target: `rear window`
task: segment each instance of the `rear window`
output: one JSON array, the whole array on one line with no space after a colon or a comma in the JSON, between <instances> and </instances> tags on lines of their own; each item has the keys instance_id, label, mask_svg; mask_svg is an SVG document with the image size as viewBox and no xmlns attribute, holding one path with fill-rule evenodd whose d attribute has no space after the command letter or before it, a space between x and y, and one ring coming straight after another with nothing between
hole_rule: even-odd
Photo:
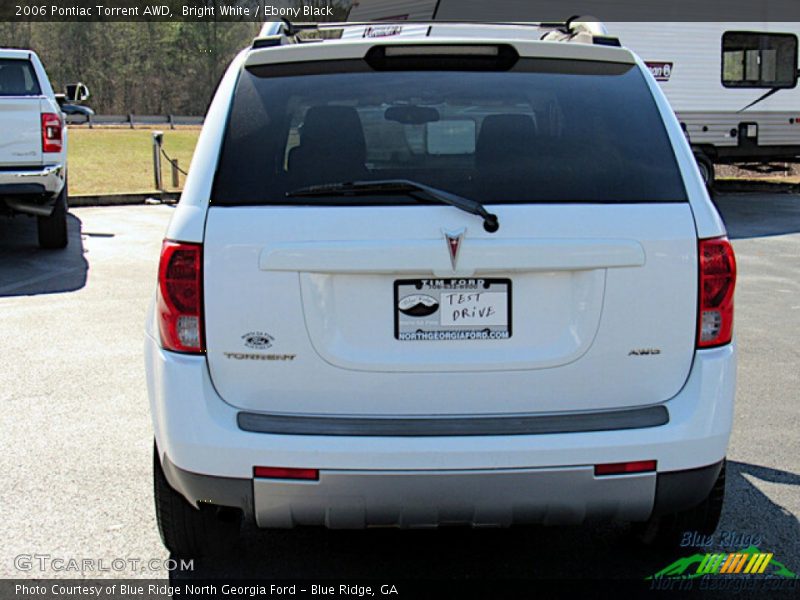
<instances>
[{"instance_id":1,"label":"rear window","mask_svg":"<svg viewBox=\"0 0 800 600\"><path fill-rule=\"evenodd\" d=\"M41 94L39 83L32 65L29 60L19 59L0 59L0 96L16 96L39 95Z\"/></svg>"},{"instance_id":2,"label":"rear window","mask_svg":"<svg viewBox=\"0 0 800 600\"><path fill-rule=\"evenodd\" d=\"M211 201L221 205L334 203L363 204L404 202L402 198L351 197L347 198L287 199L286 192L313 185L384 179L408 179L488 203L590 202L595 203L672 202L687 200L676 160L655 102L640 71L630 64L522 58L508 71L373 71L362 61L310 63L245 68L237 84Z\"/></svg>"}]
</instances>

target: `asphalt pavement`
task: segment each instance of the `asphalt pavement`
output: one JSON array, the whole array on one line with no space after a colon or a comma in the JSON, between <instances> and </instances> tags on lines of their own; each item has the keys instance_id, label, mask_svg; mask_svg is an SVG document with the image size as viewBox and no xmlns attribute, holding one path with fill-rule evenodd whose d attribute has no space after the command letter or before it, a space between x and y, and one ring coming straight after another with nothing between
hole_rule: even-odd
<instances>
[{"instance_id":1,"label":"asphalt pavement","mask_svg":"<svg viewBox=\"0 0 800 600\"><path fill-rule=\"evenodd\" d=\"M160 242L173 208L162 206L73 208L70 218L70 246L62 252L37 250L34 219L0 219L0 431L2 437L0 503L0 577L81 577L93 573L40 567L38 562L15 558L40 554L55 559L92 559L96 568L124 558L127 566L94 574L106 577L164 577L157 562L169 558L158 537L152 502L151 464L152 438L142 356L144 312L154 287ZM800 574L800 371L800 195L723 195L716 198L733 238L739 266L736 324L740 355L736 416L729 454L727 498L720 531L759 537L760 547ZM248 522L239 546L227 557L194 563L194 570L172 574L178 579L222 576L282 578L465 578L642 577L656 572L680 556L677 552L642 550L625 525L595 525L583 527L527 527L508 530L348 531L302 530L261 532Z\"/></svg>"}]
</instances>

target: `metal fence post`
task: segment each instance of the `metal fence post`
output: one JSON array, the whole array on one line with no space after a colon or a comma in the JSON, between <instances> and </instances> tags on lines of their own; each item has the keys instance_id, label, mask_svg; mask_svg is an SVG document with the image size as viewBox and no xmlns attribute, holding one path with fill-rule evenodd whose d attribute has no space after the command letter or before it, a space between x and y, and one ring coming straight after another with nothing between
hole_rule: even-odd
<instances>
[{"instance_id":1,"label":"metal fence post","mask_svg":"<svg viewBox=\"0 0 800 600\"><path fill-rule=\"evenodd\" d=\"M171 166L172 182L172 188L179 188L179 163L178 159L172 159L170 162Z\"/></svg>"},{"instance_id":2,"label":"metal fence post","mask_svg":"<svg viewBox=\"0 0 800 600\"><path fill-rule=\"evenodd\" d=\"M161 151L163 140L163 131L153 131L152 135L153 145L153 156L154 178L155 188L160 191L163 191L161 160Z\"/></svg>"}]
</instances>

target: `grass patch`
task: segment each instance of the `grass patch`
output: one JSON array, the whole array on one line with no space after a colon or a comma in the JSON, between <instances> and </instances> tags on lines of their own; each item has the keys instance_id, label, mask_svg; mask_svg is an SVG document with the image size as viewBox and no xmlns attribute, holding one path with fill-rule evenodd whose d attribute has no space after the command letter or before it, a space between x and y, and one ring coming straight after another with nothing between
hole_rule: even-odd
<instances>
[{"instance_id":1,"label":"grass patch","mask_svg":"<svg viewBox=\"0 0 800 600\"><path fill-rule=\"evenodd\" d=\"M90 195L155 191L152 157L152 130L147 129L83 128L70 128L68 152L69 178L69 195ZM199 133L199 127L172 130L164 129L164 150L173 158L178 159L180 168L187 172ZM179 188L171 188L171 171L169 163L162 158L163 184L167 190L180 189L186 177L181 173Z\"/></svg>"}]
</instances>

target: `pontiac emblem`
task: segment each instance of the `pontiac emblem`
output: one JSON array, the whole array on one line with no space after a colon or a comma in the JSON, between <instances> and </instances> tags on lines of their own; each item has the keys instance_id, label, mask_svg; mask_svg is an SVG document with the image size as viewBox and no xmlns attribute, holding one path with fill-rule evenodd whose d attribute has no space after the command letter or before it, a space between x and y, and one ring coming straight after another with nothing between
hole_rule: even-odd
<instances>
[{"instance_id":1,"label":"pontiac emblem","mask_svg":"<svg viewBox=\"0 0 800 600\"><path fill-rule=\"evenodd\" d=\"M462 242L467 229L461 229L461 230L454 232L443 231L445 238L451 262L452 268L455 272L457 266L457 262Z\"/></svg>"}]
</instances>

